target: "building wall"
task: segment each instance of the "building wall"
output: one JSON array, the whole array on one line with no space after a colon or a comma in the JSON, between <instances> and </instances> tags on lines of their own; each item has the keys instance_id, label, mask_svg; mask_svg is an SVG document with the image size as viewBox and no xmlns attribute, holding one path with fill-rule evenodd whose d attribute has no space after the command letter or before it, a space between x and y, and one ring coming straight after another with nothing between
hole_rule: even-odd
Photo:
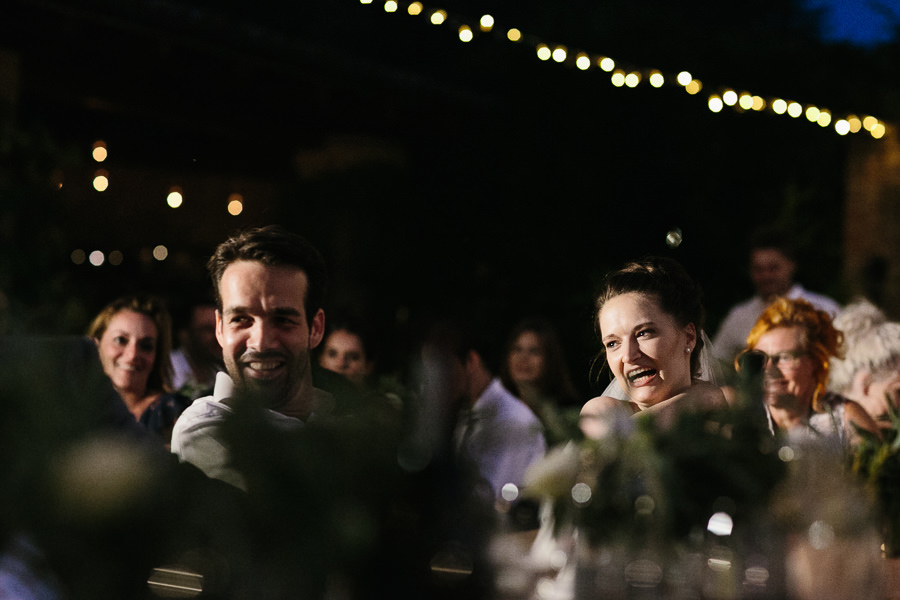
<instances>
[{"instance_id":1,"label":"building wall","mask_svg":"<svg viewBox=\"0 0 900 600\"><path fill-rule=\"evenodd\" d=\"M885 309L892 318L900 318L900 141L896 127L888 125L886 135L878 140L859 134L854 138L847 164L846 219L844 232L845 278L852 294L865 296Z\"/></svg>"}]
</instances>

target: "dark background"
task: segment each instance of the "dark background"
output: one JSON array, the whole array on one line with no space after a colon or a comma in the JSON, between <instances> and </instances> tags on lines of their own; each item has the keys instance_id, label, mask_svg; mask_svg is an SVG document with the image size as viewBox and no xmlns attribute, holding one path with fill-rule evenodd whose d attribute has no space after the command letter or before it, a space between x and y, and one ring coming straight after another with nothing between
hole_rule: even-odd
<instances>
[{"instance_id":1,"label":"dark background","mask_svg":"<svg viewBox=\"0 0 900 600\"><path fill-rule=\"evenodd\" d=\"M586 389L593 354L592 294L603 273L644 254L667 254L681 261L704 286L711 332L732 303L750 295L744 245L748 232L761 223L779 223L796 231L801 253L801 279L806 287L848 300L841 276L845 162L855 140L797 118L726 110L715 115L706 108L707 95L722 86L827 106L838 114L872 114L896 123L900 109L896 79L897 42L866 48L820 41L817 15L787 0L764 0L748 6L712 1L443 1L452 22L438 27L404 13L386 14L382 3L330 2L11 1L0 16L0 50L5 58L0 183L0 286L8 300L6 331L81 333L95 310L122 292L148 291L165 295L175 308L208 286L203 264L217 243L239 227L278 222L309 237L324 253L332 274L327 310L362 312L379 329L384 368L402 370L420 327L432 316L449 311L469 313L499 340L520 317L541 313L560 327L577 383ZM687 68L705 87L696 97L675 85L616 89L596 66L587 72L535 58L534 40L613 57L630 69L656 68L670 75ZM121 250L125 258L121 266L72 264L73 249ZM460 21L474 25L484 12L496 17L496 28L465 45L456 38ZM245 211L236 218L224 212L225 198L236 190L245 196ZM92 173L99 166L110 172L111 187L101 194L90 188ZM105 140L111 156L102 166L92 163L89 150L96 140ZM176 210L165 205L169 186L182 185L186 203ZM507 27L517 27L530 36L518 45L503 39ZM169 259L159 263L146 255L158 243L169 248ZM684 243L674 248L666 244L667 233L678 228Z\"/></svg>"}]
</instances>

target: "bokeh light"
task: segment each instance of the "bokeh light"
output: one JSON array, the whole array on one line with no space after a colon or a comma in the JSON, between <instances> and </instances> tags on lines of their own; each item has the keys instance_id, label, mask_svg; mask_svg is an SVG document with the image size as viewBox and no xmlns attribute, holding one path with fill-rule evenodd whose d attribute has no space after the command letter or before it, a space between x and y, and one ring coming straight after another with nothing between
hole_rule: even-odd
<instances>
[{"instance_id":1,"label":"bokeh light","mask_svg":"<svg viewBox=\"0 0 900 600\"><path fill-rule=\"evenodd\" d=\"M615 68L615 61L608 57L601 57L597 62L598 66L605 72L612 72Z\"/></svg>"},{"instance_id":2,"label":"bokeh light","mask_svg":"<svg viewBox=\"0 0 900 600\"><path fill-rule=\"evenodd\" d=\"M108 260L109 264L113 266L117 266L121 265L124 259L124 256L122 252L117 250L112 250L108 256Z\"/></svg>"},{"instance_id":3,"label":"bokeh light","mask_svg":"<svg viewBox=\"0 0 900 600\"><path fill-rule=\"evenodd\" d=\"M390 13L395 13L398 9L398 5L396 0L387 0L384 5L385 12Z\"/></svg>"},{"instance_id":4,"label":"bokeh light","mask_svg":"<svg viewBox=\"0 0 900 600\"><path fill-rule=\"evenodd\" d=\"M715 113L721 112L723 110L724 106L723 100L717 95L711 95L708 101L708 106L711 111Z\"/></svg>"},{"instance_id":5,"label":"bokeh light","mask_svg":"<svg viewBox=\"0 0 900 600\"><path fill-rule=\"evenodd\" d=\"M591 66L592 62L590 58L587 54L582 52L577 55L575 63L577 67L581 70L588 70Z\"/></svg>"},{"instance_id":6,"label":"bokeh light","mask_svg":"<svg viewBox=\"0 0 900 600\"><path fill-rule=\"evenodd\" d=\"M707 530L717 536L727 536L731 535L733 528L733 521L731 516L724 512L717 512L708 520Z\"/></svg>"},{"instance_id":7,"label":"bokeh light","mask_svg":"<svg viewBox=\"0 0 900 600\"><path fill-rule=\"evenodd\" d=\"M754 104L753 96L745 93L746 94L741 94L738 101L738 105L745 110L750 110L753 108Z\"/></svg>"},{"instance_id":8,"label":"bokeh light","mask_svg":"<svg viewBox=\"0 0 900 600\"><path fill-rule=\"evenodd\" d=\"M591 501L592 493L590 486L583 482L579 482L572 487L571 496L576 503L582 505L586 504Z\"/></svg>"},{"instance_id":9,"label":"bokeh light","mask_svg":"<svg viewBox=\"0 0 900 600\"><path fill-rule=\"evenodd\" d=\"M758 96L752 96L752 109L756 111L760 111L764 110L766 106L766 102L762 97Z\"/></svg>"},{"instance_id":10,"label":"bokeh light","mask_svg":"<svg viewBox=\"0 0 900 600\"><path fill-rule=\"evenodd\" d=\"M700 92L702 88L702 83L698 80L692 80L684 87L686 92L691 95L694 95Z\"/></svg>"},{"instance_id":11,"label":"bokeh light","mask_svg":"<svg viewBox=\"0 0 900 600\"><path fill-rule=\"evenodd\" d=\"M101 169L95 172L93 180L93 186L95 190L99 192L103 192L107 190L109 186L109 180L107 171Z\"/></svg>"},{"instance_id":12,"label":"bokeh light","mask_svg":"<svg viewBox=\"0 0 900 600\"><path fill-rule=\"evenodd\" d=\"M622 87L625 83L626 76L624 72L620 70L616 70L611 77L612 86L613 85L616 87Z\"/></svg>"},{"instance_id":13,"label":"bokeh light","mask_svg":"<svg viewBox=\"0 0 900 600\"><path fill-rule=\"evenodd\" d=\"M104 263L105 259L104 253L100 250L96 250L91 252L88 258L90 264L96 267L100 266Z\"/></svg>"},{"instance_id":14,"label":"bokeh light","mask_svg":"<svg viewBox=\"0 0 900 600\"><path fill-rule=\"evenodd\" d=\"M818 118L820 113L818 108L814 106L810 106L806 109L805 113L807 120L811 122L816 122Z\"/></svg>"},{"instance_id":15,"label":"bokeh light","mask_svg":"<svg viewBox=\"0 0 900 600\"><path fill-rule=\"evenodd\" d=\"M467 25L461 25L458 31L458 35L460 40L465 43L472 41L474 38L474 34L471 28Z\"/></svg>"},{"instance_id":16,"label":"bokeh light","mask_svg":"<svg viewBox=\"0 0 900 600\"><path fill-rule=\"evenodd\" d=\"M183 197L181 188L177 186L173 186L169 191L166 202L172 208L176 208L180 207L183 203Z\"/></svg>"},{"instance_id":17,"label":"bokeh light","mask_svg":"<svg viewBox=\"0 0 900 600\"><path fill-rule=\"evenodd\" d=\"M567 55L567 49L563 46L557 46L553 51L552 56L553 60L558 63L562 63L566 61Z\"/></svg>"},{"instance_id":18,"label":"bokeh light","mask_svg":"<svg viewBox=\"0 0 900 600\"><path fill-rule=\"evenodd\" d=\"M232 216L236 216L240 214L243 210L243 198L241 194L237 193L234 193L229 196L228 201L227 210Z\"/></svg>"},{"instance_id":19,"label":"bokeh light","mask_svg":"<svg viewBox=\"0 0 900 600\"><path fill-rule=\"evenodd\" d=\"M847 119L851 133L856 133L860 131L862 127L862 121L858 117L854 115L849 115Z\"/></svg>"},{"instance_id":20,"label":"bokeh light","mask_svg":"<svg viewBox=\"0 0 900 600\"><path fill-rule=\"evenodd\" d=\"M693 81L693 77L690 73L686 71L681 71L677 76L677 81L681 86L686 86Z\"/></svg>"},{"instance_id":21,"label":"bokeh light","mask_svg":"<svg viewBox=\"0 0 900 600\"><path fill-rule=\"evenodd\" d=\"M409 15L416 16L423 12L424 8L421 2L413 2L408 6L407 11Z\"/></svg>"},{"instance_id":22,"label":"bokeh light","mask_svg":"<svg viewBox=\"0 0 900 600\"><path fill-rule=\"evenodd\" d=\"M507 37L510 41L517 42L521 41L522 37L521 31L515 28L512 28L507 31Z\"/></svg>"},{"instance_id":23,"label":"bokeh light","mask_svg":"<svg viewBox=\"0 0 900 600\"><path fill-rule=\"evenodd\" d=\"M92 158L97 162L101 162L105 161L108 156L107 148L105 142L101 140L97 140L93 145L92 150Z\"/></svg>"},{"instance_id":24,"label":"bokeh light","mask_svg":"<svg viewBox=\"0 0 900 600\"><path fill-rule=\"evenodd\" d=\"M802 106L797 102L790 102L787 107L787 113L790 117L796 118L800 117L803 112Z\"/></svg>"},{"instance_id":25,"label":"bokeh light","mask_svg":"<svg viewBox=\"0 0 900 600\"><path fill-rule=\"evenodd\" d=\"M821 127L828 127L831 123L832 117L830 111L825 109L821 109L817 118L816 121Z\"/></svg>"},{"instance_id":26,"label":"bokeh light","mask_svg":"<svg viewBox=\"0 0 900 600\"><path fill-rule=\"evenodd\" d=\"M835 131L840 135L847 135L850 131L850 124L847 120L843 119L839 119L839 120L835 122Z\"/></svg>"},{"instance_id":27,"label":"bokeh light","mask_svg":"<svg viewBox=\"0 0 900 600\"><path fill-rule=\"evenodd\" d=\"M871 130L871 134L873 138L878 139L882 138L886 133L886 128L884 124L879 123Z\"/></svg>"},{"instance_id":28,"label":"bokeh light","mask_svg":"<svg viewBox=\"0 0 900 600\"><path fill-rule=\"evenodd\" d=\"M737 93L732 90L726 90L722 95L722 99L723 103L729 106L733 106L737 103L738 99Z\"/></svg>"},{"instance_id":29,"label":"bokeh light","mask_svg":"<svg viewBox=\"0 0 900 600\"><path fill-rule=\"evenodd\" d=\"M84 250L80 249L74 249L70 255L70 259L74 264L79 265L83 264L86 260L87 256Z\"/></svg>"},{"instance_id":30,"label":"bokeh light","mask_svg":"<svg viewBox=\"0 0 900 600\"><path fill-rule=\"evenodd\" d=\"M493 17L489 14L484 14L481 18L479 22L479 26L481 30L486 32L491 30L493 27L495 22Z\"/></svg>"},{"instance_id":31,"label":"bokeh light","mask_svg":"<svg viewBox=\"0 0 900 600\"><path fill-rule=\"evenodd\" d=\"M666 243L669 247L674 248L679 247L683 240L683 234L681 228L675 228L667 233L666 239Z\"/></svg>"},{"instance_id":32,"label":"bokeh light","mask_svg":"<svg viewBox=\"0 0 900 600\"><path fill-rule=\"evenodd\" d=\"M538 58L543 61L547 61L552 57L552 53L548 46L544 44L539 44L536 49Z\"/></svg>"},{"instance_id":33,"label":"bokeh light","mask_svg":"<svg viewBox=\"0 0 900 600\"><path fill-rule=\"evenodd\" d=\"M632 72L627 75L625 79L625 85L630 88L635 88L640 82L641 78L640 73L636 72Z\"/></svg>"},{"instance_id":34,"label":"bokeh light","mask_svg":"<svg viewBox=\"0 0 900 600\"><path fill-rule=\"evenodd\" d=\"M508 483L501 487L501 497L508 502L513 502L518 499L519 495L519 489L514 483Z\"/></svg>"},{"instance_id":35,"label":"bokeh light","mask_svg":"<svg viewBox=\"0 0 900 600\"><path fill-rule=\"evenodd\" d=\"M153 258L159 261L164 261L168 256L168 250L166 246L162 245L157 245L152 252Z\"/></svg>"},{"instance_id":36,"label":"bokeh light","mask_svg":"<svg viewBox=\"0 0 900 600\"><path fill-rule=\"evenodd\" d=\"M652 87L659 88L663 86L665 79L661 72L657 71L652 71L649 78L649 81Z\"/></svg>"},{"instance_id":37,"label":"bokeh light","mask_svg":"<svg viewBox=\"0 0 900 600\"><path fill-rule=\"evenodd\" d=\"M443 10L437 10L431 14L430 22L435 25L439 25L444 23L447 17L447 13Z\"/></svg>"},{"instance_id":38,"label":"bokeh light","mask_svg":"<svg viewBox=\"0 0 900 600\"><path fill-rule=\"evenodd\" d=\"M878 123L878 119L874 117L870 116L865 116L862 121L863 126L866 130L871 132Z\"/></svg>"},{"instance_id":39,"label":"bokeh light","mask_svg":"<svg viewBox=\"0 0 900 600\"><path fill-rule=\"evenodd\" d=\"M772 108L773 112L780 115L786 113L787 109L787 102L782 99L775 99L772 103Z\"/></svg>"}]
</instances>

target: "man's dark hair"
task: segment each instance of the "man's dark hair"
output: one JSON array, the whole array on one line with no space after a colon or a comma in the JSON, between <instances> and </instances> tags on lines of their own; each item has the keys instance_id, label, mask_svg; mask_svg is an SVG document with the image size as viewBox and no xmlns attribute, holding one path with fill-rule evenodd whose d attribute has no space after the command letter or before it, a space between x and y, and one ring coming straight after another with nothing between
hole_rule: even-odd
<instances>
[{"instance_id":1,"label":"man's dark hair","mask_svg":"<svg viewBox=\"0 0 900 600\"><path fill-rule=\"evenodd\" d=\"M327 277L327 273L323 258L316 248L302 236L292 233L277 225L271 225L245 230L238 233L219 245L207 264L215 292L217 308L223 310L220 286L221 278L228 266L237 261L254 261L269 266L293 267L302 270L306 275L308 283L304 303L308 323L311 323L316 312L322 307Z\"/></svg>"},{"instance_id":2,"label":"man's dark hair","mask_svg":"<svg viewBox=\"0 0 900 600\"><path fill-rule=\"evenodd\" d=\"M768 226L757 229L751 233L749 244L749 248L751 253L756 250L769 249L774 249L778 251L791 261L796 262L796 249L793 242L793 236L787 232L776 227Z\"/></svg>"},{"instance_id":3,"label":"man's dark hair","mask_svg":"<svg viewBox=\"0 0 900 600\"><path fill-rule=\"evenodd\" d=\"M484 334L482 329L463 319L449 317L438 321L432 324L428 331L423 344L441 352L447 356L452 356L464 364L470 351L476 351L486 369L493 374L497 372L497 362L494 341Z\"/></svg>"}]
</instances>

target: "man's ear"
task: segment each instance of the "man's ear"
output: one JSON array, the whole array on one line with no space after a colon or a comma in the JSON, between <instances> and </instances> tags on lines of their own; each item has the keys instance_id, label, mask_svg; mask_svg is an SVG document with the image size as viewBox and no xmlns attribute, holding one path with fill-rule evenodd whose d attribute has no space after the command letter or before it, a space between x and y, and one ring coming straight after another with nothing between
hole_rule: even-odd
<instances>
[{"instance_id":1,"label":"man's ear","mask_svg":"<svg viewBox=\"0 0 900 600\"><path fill-rule=\"evenodd\" d=\"M309 343L309 348L312 349L318 346L321 342L324 336L325 326L325 315L324 310L320 308L315 315L310 326Z\"/></svg>"},{"instance_id":2,"label":"man's ear","mask_svg":"<svg viewBox=\"0 0 900 600\"><path fill-rule=\"evenodd\" d=\"M215 332L216 338L220 346L223 348L225 347L224 338L224 329L222 316L218 308L215 312L216 323Z\"/></svg>"}]
</instances>

